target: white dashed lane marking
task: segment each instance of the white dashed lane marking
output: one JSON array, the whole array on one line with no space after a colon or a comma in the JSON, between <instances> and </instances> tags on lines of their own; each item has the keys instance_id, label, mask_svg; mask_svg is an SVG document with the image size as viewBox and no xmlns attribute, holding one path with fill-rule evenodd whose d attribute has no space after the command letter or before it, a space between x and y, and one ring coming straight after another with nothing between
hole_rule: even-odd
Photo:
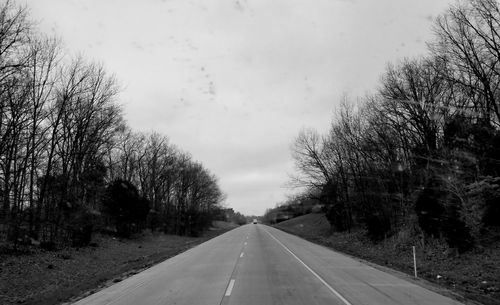
<instances>
[{"instance_id":1,"label":"white dashed lane marking","mask_svg":"<svg viewBox=\"0 0 500 305\"><path fill-rule=\"evenodd\" d=\"M230 296L233 288L234 286L235 280L233 279L231 279L226 291L225 296Z\"/></svg>"}]
</instances>

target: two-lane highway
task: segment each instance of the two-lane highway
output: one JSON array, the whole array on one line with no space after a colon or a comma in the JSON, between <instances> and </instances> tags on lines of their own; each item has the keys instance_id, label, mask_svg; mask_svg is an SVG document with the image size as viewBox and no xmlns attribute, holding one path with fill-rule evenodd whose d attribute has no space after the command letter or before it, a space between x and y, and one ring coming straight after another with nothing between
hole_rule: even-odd
<instances>
[{"instance_id":1,"label":"two-lane highway","mask_svg":"<svg viewBox=\"0 0 500 305\"><path fill-rule=\"evenodd\" d=\"M261 225L250 224L235 229L92 295L75 303L79 305L89 304L96 305L112 304L137 305L184 304L188 305L231 304L307 304L369 305L414 304L461 304L453 300L381 271L338 253L276 229Z\"/></svg>"}]
</instances>

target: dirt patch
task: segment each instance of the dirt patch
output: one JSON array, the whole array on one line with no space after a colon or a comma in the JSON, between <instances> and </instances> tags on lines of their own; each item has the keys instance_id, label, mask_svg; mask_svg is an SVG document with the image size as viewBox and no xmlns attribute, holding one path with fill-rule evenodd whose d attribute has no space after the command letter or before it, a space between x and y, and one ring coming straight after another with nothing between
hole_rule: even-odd
<instances>
[{"instance_id":1,"label":"dirt patch","mask_svg":"<svg viewBox=\"0 0 500 305\"><path fill-rule=\"evenodd\" d=\"M160 234L156 235L146 234L132 240L123 240L107 236L96 236L94 247L76 249L72 248L54 252L31 249L22 253L8 253L0 254L0 304L34 304L41 305L56 304L77 298L89 294L113 283L117 282L142 270L228 231L228 227L209 230L203 237L186 237Z\"/></svg>"},{"instance_id":2,"label":"dirt patch","mask_svg":"<svg viewBox=\"0 0 500 305\"><path fill-rule=\"evenodd\" d=\"M493 242L487 247L482 247L458 256L452 254L443 242L431 241L424 247L417 247L418 284L430 289L457 299L468 304L475 304L480 303L490 305L500 304L500 242ZM299 236L313 242L370 262L373 266L384 270L393 269L408 275L405 279L413 281L413 259L411 244L402 245L391 239L375 244L367 238L363 230L357 230L350 233L330 233L328 223L323 220L324 214L309 214L276 225L276 227L285 231Z\"/></svg>"}]
</instances>

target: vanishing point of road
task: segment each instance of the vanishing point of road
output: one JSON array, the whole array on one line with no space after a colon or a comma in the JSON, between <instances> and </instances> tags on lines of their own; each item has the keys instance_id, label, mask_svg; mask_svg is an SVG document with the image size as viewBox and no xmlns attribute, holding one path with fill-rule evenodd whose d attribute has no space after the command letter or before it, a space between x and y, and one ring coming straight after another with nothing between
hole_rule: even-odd
<instances>
[{"instance_id":1,"label":"vanishing point of road","mask_svg":"<svg viewBox=\"0 0 500 305\"><path fill-rule=\"evenodd\" d=\"M350 305L434 304L461 304L456 301L362 263L356 260L300 238L270 227L258 224L249 224L235 229L208 241L116 284L78 301L74 305L163 305L178 304L193 305L250 304L255 305L278 304L302 304L306 305L321 304Z\"/></svg>"}]
</instances>

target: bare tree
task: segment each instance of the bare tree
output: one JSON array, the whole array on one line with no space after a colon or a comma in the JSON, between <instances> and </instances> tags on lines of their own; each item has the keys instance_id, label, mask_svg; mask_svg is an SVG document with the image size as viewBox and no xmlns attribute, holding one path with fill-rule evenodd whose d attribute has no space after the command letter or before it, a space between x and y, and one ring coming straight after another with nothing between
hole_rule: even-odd
<instances>
[{"instance_id":1,"label":"bare tree","mask_svg":"<svg viewBox=\"0 0 500 305\"><path fill-rule=\"evenodd\" d=\"M431 45L431 49L436 56L450 67L445 75L454 85L459 86L464 93L474 97L469 105L479 118L486 122L498 125L500 118L498 95L500 80L499 66L500 62L499 42L500 24L500 12L498 3L494 0L476 0L468 2L462 2L452 7L444 14L438 18L435 27L436 41Z\"/></svg>"}]
</instances>

